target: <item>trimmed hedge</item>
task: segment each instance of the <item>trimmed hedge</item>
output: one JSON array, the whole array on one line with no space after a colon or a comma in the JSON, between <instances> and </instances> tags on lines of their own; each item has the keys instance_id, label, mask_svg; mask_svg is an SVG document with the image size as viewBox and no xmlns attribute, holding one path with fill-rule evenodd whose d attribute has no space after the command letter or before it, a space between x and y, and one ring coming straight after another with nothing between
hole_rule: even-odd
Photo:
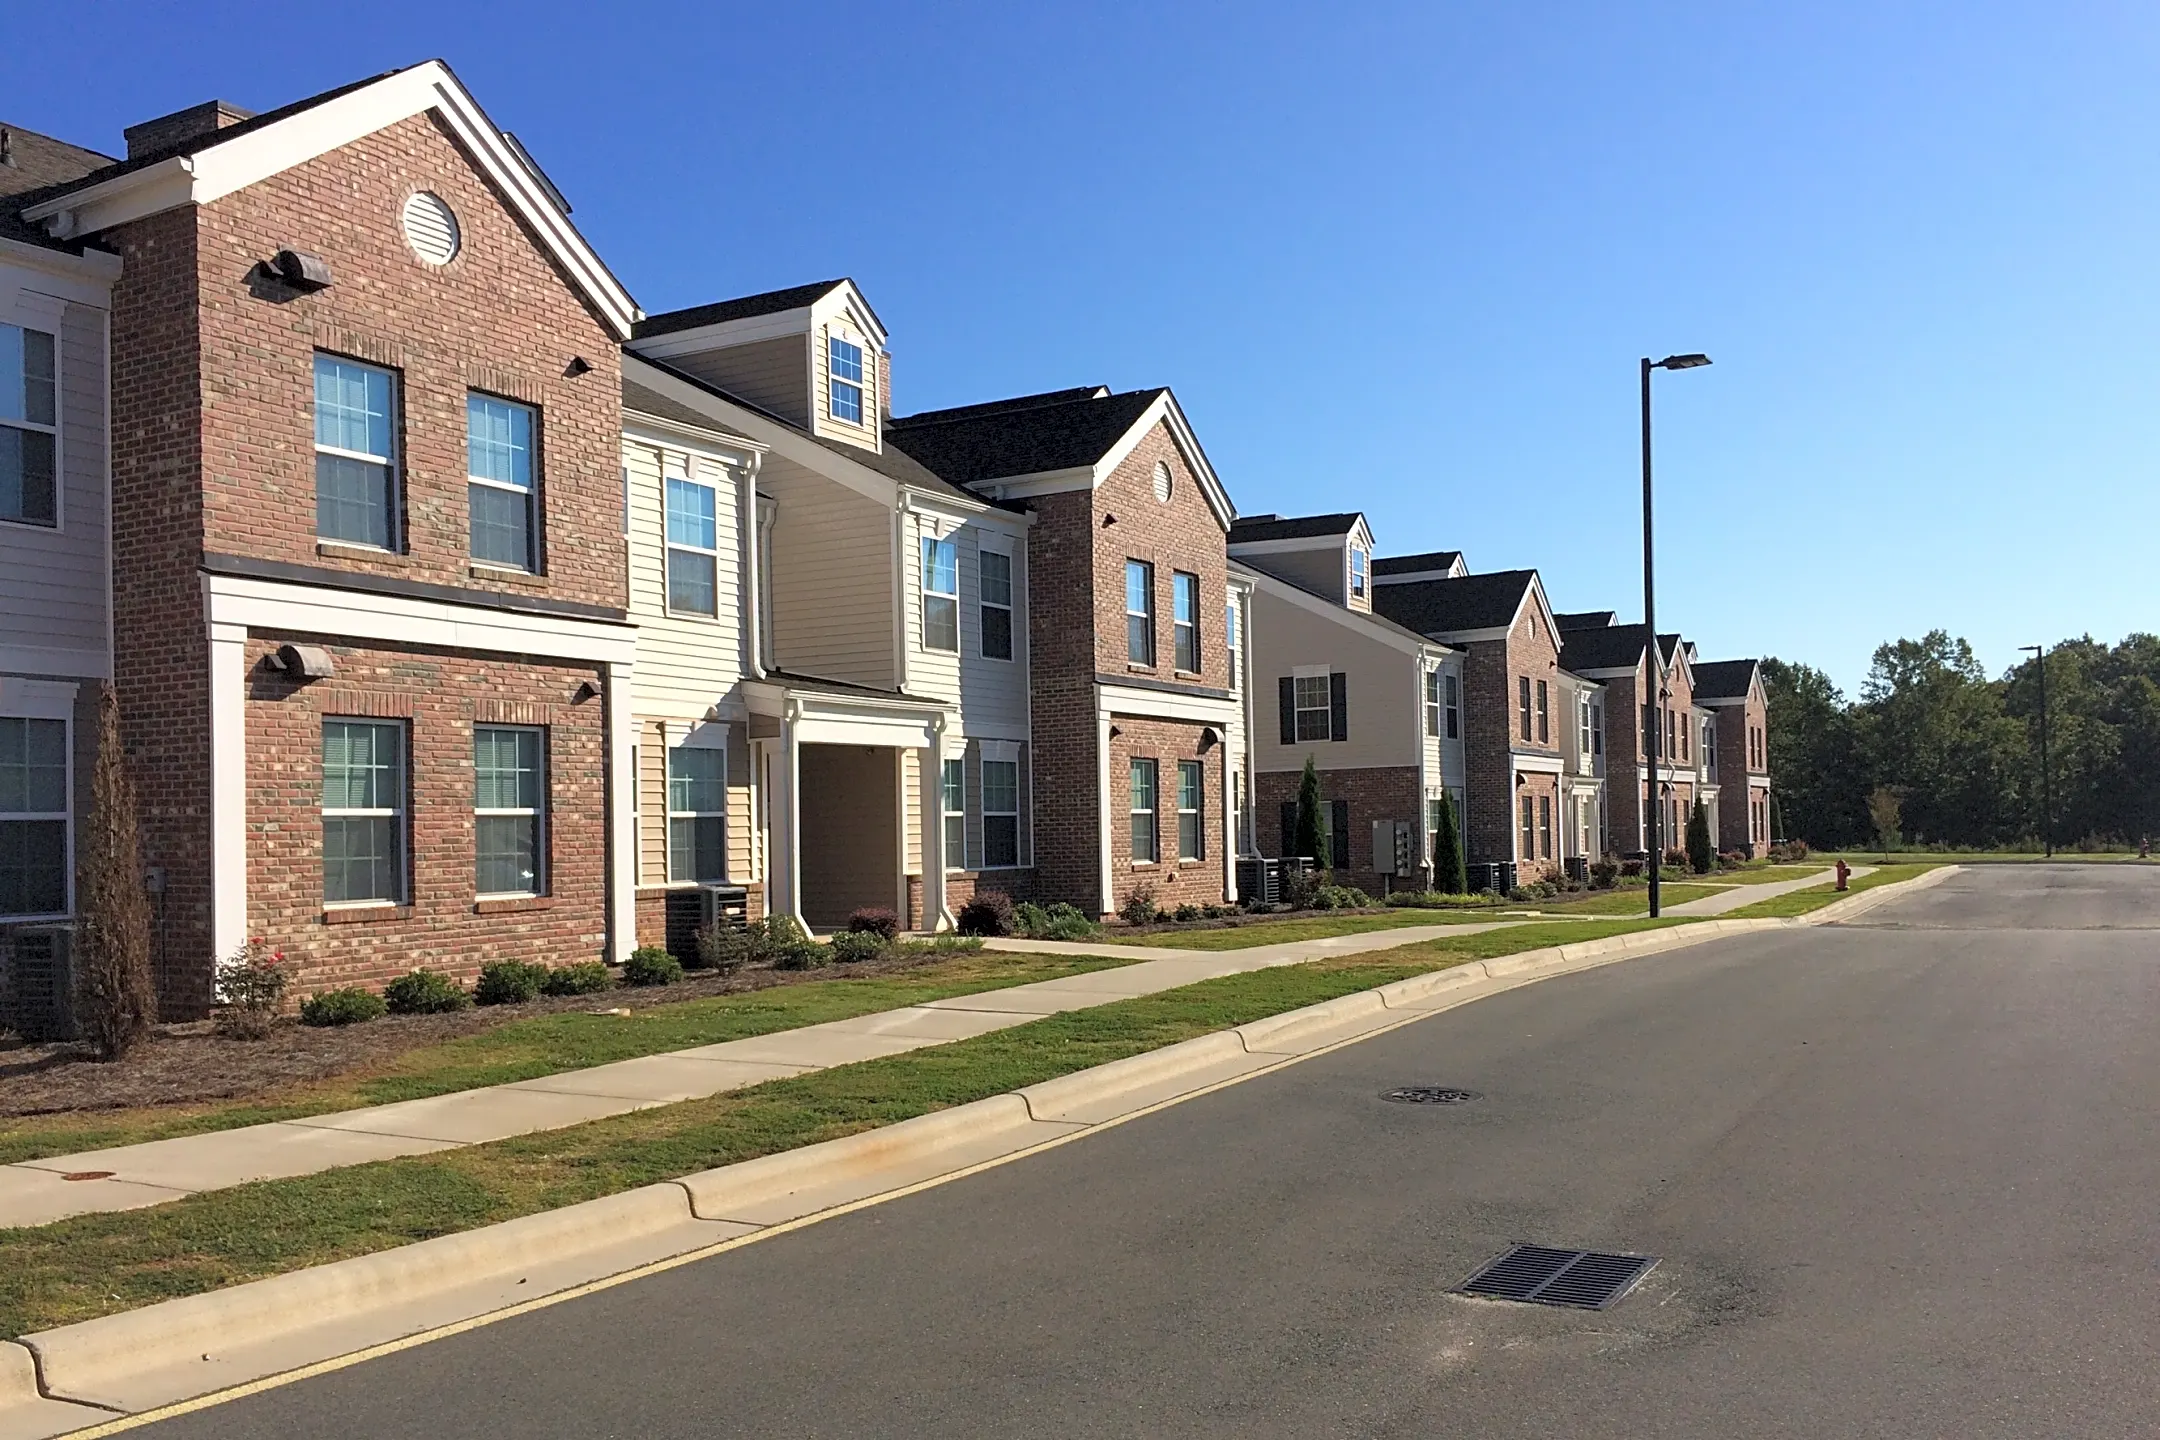
<instances>
[{"instance_id":1,"label":"trimmed hedge","mask_svg":"<svg viewBox=\"0 0 2160 1440\"><path fill-rule=\"evenodd\" d=\"M371 1021L383 1017L388 1008L382 996L360 988L343 988L305 997L300 1005L300 1019L305 1026L334 1027Z\"/></svg>"},{"instance_id":2,"label":"trimmed hedge","mask_svg":"<svg viewBox=\"0 0 2160 1440\"><path fill-rule=\"evenodd\" d=\"M662 948L648 946L635 949L622 966L622 984L634 987L649 987L670 985L681 981L685 975L682 965L672 954Z\"/></svg>"},{"instance_id":3,"label":"trimmed hedge","mask_svg":"<svg viewBox=\"0 0 2160 1440\"><path fill-rule=\"evenodd\" d=\"M519 1003L535 999L540 995L549 975L547 967L541 964L513 961L497 961L489 964L482 969L474 990L474 999L483 1006Z\"/></svg>"},{"instance_id":4,"label":"trimmed hedge","mask_svg":"<svg viewBox=\"0 0 2160 1440\"><path fill-rule=\"evenodd\" d=\"M423 1014L452 1012L470 1008L473 998L449 976L424 968L419 968L389 983L382 994L389 1012L400 1014Z\"/></svg>"}]
</instances>

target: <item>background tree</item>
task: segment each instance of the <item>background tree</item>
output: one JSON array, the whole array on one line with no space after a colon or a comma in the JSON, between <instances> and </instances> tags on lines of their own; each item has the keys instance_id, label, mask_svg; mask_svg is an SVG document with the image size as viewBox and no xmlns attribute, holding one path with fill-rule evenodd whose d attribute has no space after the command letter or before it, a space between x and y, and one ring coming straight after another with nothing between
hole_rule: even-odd
<instances>
[{"instance_id":1,"label":"background tree","mask_svg":"<svg viewBox=\"0 0 2160 1440\"><path fill-rule=\"evenodd\" d=\"M1773 659L1764 659L1762 667L1769 713L1768 756L1778 811L1778 838L1801 838L1823 848L1862 842L1870 833L1864 803L1857 727L1845 697L1824 672L1806 665Z\"/></svg>"},{"instance_id":2,"label":"background tree","mask_svg":"<svg viewBox=\"0 0 2160 1440\"><path fill-rule=\"evenodd\" d=\"M1293 850L1295 854L1312 859L1316 866L1323 865L1328 853L1326 827L1314 758L1307 756L1300 781L1293 832Z\"/></svg>"},{"instance_id":3,"label":"background tree","mask_svg":"<svg viewBox=\"0 0 2160 1440\"><path fill-rule=\"evenodd\" d=\"M1462 894L1467 892L1466 858L1461 842L1459 821L1451 792L1443 792L1439 804L1439 824L1434 839L1434 887L1444 893Z\"/></svg>"},{"instance_id":4,"label":"background tree","mask_svg":"<svg viewBox=\"0 0 2160 1440\"><path fill-rule=\"evenodd\" d=\"M108 683L100 690L98 742L90 809L78 841L78 920L74 940L78 982L78 1024L101 1060L120 1059L148 1036L156 1019L156 999L150 963L150 911L142 876L137 803L123 748L116 695Z\"/></svg>"},{"instance_id":5,"label":"background tree","mask_svg":"<svg viewBox=\"0 0 2160 1440\"><path fill-rule=\"evenodd\" d=\"M1706 804L1699 797L1695 802L1685 830L1685 844L1690 866L1695 874L1708 874L1715 864L1715 853L1712 841Z\"/></svg>"},{"instance_id":6,"label":"background tree","mask_svg":"<svg viewBox=\"0 0 2160 1440\"><path fill-rule=\"evenodd\" d=\"M1871 793L1868 802L1868 809L1886 864L1894 840L1901 840L1900 827L1902 803L1897 793L1888 786L1879 786Z\"/></svg>"}]
</instances>

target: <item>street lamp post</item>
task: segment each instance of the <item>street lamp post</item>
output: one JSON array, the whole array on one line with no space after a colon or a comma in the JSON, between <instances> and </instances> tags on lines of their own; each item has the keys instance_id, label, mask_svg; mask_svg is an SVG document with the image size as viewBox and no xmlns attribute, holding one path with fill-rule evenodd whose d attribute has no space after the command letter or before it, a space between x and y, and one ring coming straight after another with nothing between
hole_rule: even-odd
<instances>
[{"instance_id":1,"label":"street lamp post","mask_svg":"<svg viewBox=\"0 0 2160 1440\"><path fill-rule=\"evenodd\" d=\"M2052 859L2052 812L2047 703L2045 681L2045 651L2042 645L2018 647L2021 651L2034 654L2037 662L2040 717L2040 751L2043 807L2042 826L2044 849L2047 857Z\"/></svg>"},{"instance_id":2,"label":"street lamp post","mask_svg":"<svg viewBox=\"0 0 2160 1440\"><path fill-rule=\"evenodd\" d=\"M1656 368L1676 371L1710 365L1707 354L1674 354L1656 362L1643 356L1640 366L1643 518L1643 573L1645 620L1654 684L1648 736L1650 752L1650 779L1645 798L1649 809L1649 914L1654 919L1661 914L1660 878L1663 856L1661 816L1663 796L1661 765L1663 738L1661 733L1666 684L1665 668L1655 620L1651 411L1651 374Z\"/></svg>"}]
</instances>

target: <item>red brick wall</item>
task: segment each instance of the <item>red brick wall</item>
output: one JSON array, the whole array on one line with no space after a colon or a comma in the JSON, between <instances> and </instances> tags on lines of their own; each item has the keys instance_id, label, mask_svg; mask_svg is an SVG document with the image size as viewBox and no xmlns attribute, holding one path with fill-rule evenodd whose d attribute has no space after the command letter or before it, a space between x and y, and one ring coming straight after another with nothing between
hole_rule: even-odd
<instances>
[{"instance_id":1,"label":"red brick wall","mask_svg":"<svg viewBox=\"0 0 2160 1440\"><path fill-rule=\"evenodd\" d=\"M1565 729L1574 719L1564 711L1559 681L1558 649L1551 631L1534 607L1527 607L1506 638L1469 643L1464 664L1466 788L1468 859L1473 864L1507 860L1515 856L1519 813L1514 752L1521 751L1560 757ZM1531 679L1533 703L1531 739L1521 737L1518 681L1523 677ZM1541 680L1547 688L1546 738L1537 738L1535 688ZM1557 782L1551 775L1531 775L1529 793L1557 796ZM1524 856L1520 875L1526 879L1558 869L1558 863L1533 862Z\"/></svg>"},{"instance_id":2,"label":"red brick wall","mask_svg":"<svg viewBox=\"0 0 2160 1440\"><path fill-rule=\"evenodd\" d=\"M1179 680L1219 689L1229 685L1222 624L1227 601L1225 536L1164 421L1148 432L1094 494L1095 523L1094 566L1095 664L1104 675L1134 674L1165 681ZM1125 568L1128 558L1154 564L1155 665L1150 669L1131 669L1126 629ZM1201 669L1195 676L1183 676L1174 670L1172 575L1178 570L1198 576L1200 593ZM1157 502L1152 489L1156 463L1168 463L1174 479L1169 503ZM1114 517L1115 524L1103 525L1102 517Z\"/></svg>"},{"instance_id":3,"label":"red brick wall","mask_svg":"<svg viewBox=\"0 0 2160 1440\"><path fill-rule=\"evenodd\" d=\"M1224 903L1222 799L1227 750L1219 744L1204 752L1200 748L1202 725L1119 716L1112 723L1118 733L1111 737L1111 812L1117 828L1112 832L1112 899L1105 911L1115 911L1137 888L1152 886L1158 905ZM1130 761L1135 758L1152 758L1157 762L1159 863L1138 864L1131 858L1130 811L1132 800ZM1177 859L1176 799L1177 761L1197 758L1204 766L1204 793L1201 806L1202 858L1191 862Z\"/></svg>"},{"instance_id":4,"label":"red brick wall","mask_svg":"<svg viewBox=\"0 0 2160 1440\"><path fill-rule=\"evenodd\" d=\"M1721 794L1719 847L1751 854L1768 847L1752 842L1747 800L1735 804L1731 796L1748 796L1751 781L1748 757L1748 738L1751 727L1762 736L1762 744L1767 745L1767 714L1763 702L1751 694L1742 704L1720 706L1716 712L1718 731L1718 780ZM1762 784L1758 776L1752 783Z\"/></svg>"},{"instance_id":5,"label":"red brick wall","mask_svg":"<svg viewBox=\"0 0 2160 1440\"><path fill-rule=\"evenodd\" d=\"M572 702L579 681L599 678L595 668L519 663L466 653L333 646L336 677L299 686L261 663L287 637L269 636L248 641L248 927L287 954L296 995L346 985L376 986L421 964L469 979L489 960L511 959L559 964L606 958L604 706L598 699ZM408 725L409 904L377 911L324 910L321 856L321 723L329 716L399 717ZM478 900L475 893L473 727L488 722L545 726L548 814L544 831L548 895L532 899Z\"/></svg>"},{"instance_id":6,"label":"red brick wall","mask_svg":"<svg viewBox=\"0 0 2160 1440\"><path fill-rule=\"evenodd\" d=\"M1388 886L1374 865L1372 823L1381 819L1414 821L1423 829L1423 809L1417 769L1413 766L1317 770L1323 803L1345 800L1349 806L1350 866L1335 872L1336 883L1355 886L1377 896ZM1282 849L1282 805L1296 802L1303 771L1274 771L1255 774L1254 838L1261 854L1280 857ZM1416 874L1396 878L1394 889L1416 889L1420 882Z\"/></svg>"},{"instance_id":7,"label":"red brick wall","mask_svg":"<svg viewBox=\"0 0 2160 1440\"><path fill-rule=\"evenodd\" d=\"M1643 762L1641 701L1643 669L1639 666L1634 674L1605 680L1606 837L1603 841L1608 852L1622 856L1641 851L1641 804L1647 772Z\"/></svg>"},{"instance_id":8,"label":"red brick wall","mask_svg":"<svg viewBox=\"0 0 2160 1440\"><path fill-rule=\"evenodd\" d=\"M1038 891L1048 900L1068 900L1088 914L1104 911L1100 895L1099 727L1096 716L1092 609L1080 600L1093 588L1095 510L1088 492L1043 495L1033 502L1038 522L1029 531L1030 706L1034 855Z\"/></svg>"}]
</instances>

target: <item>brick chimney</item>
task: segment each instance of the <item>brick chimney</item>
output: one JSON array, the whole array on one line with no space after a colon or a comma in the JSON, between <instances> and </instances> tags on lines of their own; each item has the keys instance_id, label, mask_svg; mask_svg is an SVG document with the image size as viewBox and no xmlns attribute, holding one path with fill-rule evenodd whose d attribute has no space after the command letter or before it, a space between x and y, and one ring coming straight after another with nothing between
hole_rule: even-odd
<instances>
[{"instance_id":1,"label":"brick chimney","mask_svg":"<svg viewBox=\"0 0 2160 1440\"><path fill-rule=\"evenodd\" d=\"M211 100L124 129L128 160L178 147L186 142L253 118L253 113L220 100Z\"/></svg>"}]
</instances>

